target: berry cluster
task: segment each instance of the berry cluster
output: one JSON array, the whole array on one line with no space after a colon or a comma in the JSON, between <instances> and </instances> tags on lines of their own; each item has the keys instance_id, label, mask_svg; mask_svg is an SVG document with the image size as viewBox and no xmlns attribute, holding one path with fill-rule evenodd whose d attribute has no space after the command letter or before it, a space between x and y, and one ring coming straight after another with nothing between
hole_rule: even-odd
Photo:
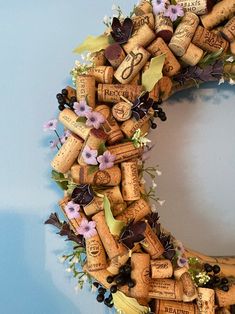
<instances>
[{"instance_id":1,"label":"berry cluster","mask_svg":"<svg viewBox=\"0 0 235 314\"><path fill-rule=\"evenodd\" d=\"M210 278L209 282L206 285L206 287L211 288L218 288L224 291L224 292L228 292L229 290L228 279L224 277L222 278L221 278L217 275L220 273L220 269L221 270L219 265L215 265L213 266L207 263L205 264L204 265L204 269L208 274Z\"/></svg>"},{"instance_id":2,"label":"berry cluster","mask_svg":"<svg viewBox=\"0 0 235 314\"><path fill-rule=\"evenodd\" d=\"M107 290L101 286L98 282L94 282L93 284L97 289L98 287L98 294L96 298L96 300L100 303L104 302L104 304L110 308L114 307L113 306L113 302L112 302L113 300L111 292L105 299L105 295L107 291Z\"/></svg>"},{"instance_id":3,"label":"berry cluster","mask_svg":"<svg viewBox=\"0 0 235 314\"><path fill-rule=\"evenodd\" d=\"M61 93L58 93L56 96L56 97L58 101L59 105L58 107L60 111L64 110L66 105L71 109L73 110L73 105L77 100L75 96L69 97L69 94L67 89L62 89Z\"/></svg>"},{"instance_id":4,"label":"berry cluster","mask_svg":"<svg viewBox=\"0 0 235 314\"><path fill-rule=\"evenodd\" d=\"M135 282L131 277L131 271L132 269L129 261L124 265L119 268L119 272L117 275L113 276L108 276L106 279L109 284L110 284L114 282L116 283L112 285L110 289L111 292L114 293L117 291L118 287L126 285L130 288L132 288L135 286Z\"/></svg>"}]
</instances>

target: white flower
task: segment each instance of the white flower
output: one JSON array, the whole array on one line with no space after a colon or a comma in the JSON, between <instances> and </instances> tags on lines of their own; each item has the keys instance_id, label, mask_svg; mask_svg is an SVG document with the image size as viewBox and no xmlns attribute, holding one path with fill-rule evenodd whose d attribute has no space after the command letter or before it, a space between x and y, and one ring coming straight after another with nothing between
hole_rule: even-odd
<instances>
[{"instance_id":1,"label":"white flower","mask_svg":"<svg viewBox=\"0 0 235 314\"><path fill-rule=\"evenodd\" d=\"M58 258L58 259L60 263L64 263L66 259L66 256L61 256L59 257Z\"/></svg>"},{"instance_id":2,"label":"white flower","mask_svg":"<svg viewBox=\"0 0 235 314\"><path fill-rule=\"evenodd\" d=\"M84 54L81 54L81 59L83 60L87 59L86 58Z\"/></svg>"},{"instance_id":3,"label":"white flower","mask_svg":"<svg viewBox=\"0 0 235 314\"><path fill-rule=\"evenodd\" d=\"M78 283L74 288L75 292L78 293L79 291L80 289L81 291L80 285Z\"/></svg>"},{"instance_id":4,"label":"white flower","mask_svg":"<svg viewBox=\"0 0 235 314\"><path fill-rule=\"evenodd\" d=\"M227 59L225 60L228 62L233 62L234 61L234 57L232 56L231 56Z\"/></svg>"},{"instance_id":5,"label":"white flower","mask_svg":"<svg viewBox=\"0 0 235 314\"><path fill-rule=\"evenodd\" d=\"M159 176L163 175L162 174L162 172L158 170L156 170L156 174Z\"/></svg>"},{"instance_id":6,"label":"white flower","mask_svg":"<svg viewBox=\"0 0 235 314\"><path fill-rule=\"evenodd\" d=\"M87 275L85 274L82 278L83 282L86 283L88 279Z\"/></svg>"},{"instance_id":7,"label":"white flower","mask_svg":"<svg viewBox=\"0 0 235 314\"><path fill-rule=\"evenodd\" d=\"M118 6L114 4L112 6L112 11L117 11L118 10Z\"/></svg>"},{"instance_id":8,"label":"white flower","mask_svg":"<svg viewBox=\"0 0 235 314\"><path fill-rule=\"evenodd\" d=\"M225 82L224 77L221 77L220 81L219 79L218 85L220 85L224 83Z\"/></svg>"},{"instance_id":9,"label":"white flower","mask_svg":"<svg viewBox=\"0 0 235 314\"><path fill-rule=\"evenodd\" d=\"M107 24L109 23L109 18L106 14L106 16L104 16L103 21L106 25Z\"/></svg>"},{"instance_id":10,"label":"white flower","mask_svg":"<svg viewBox=\"0 0 235 314\"><path fill-rule=\"evenodd\" d=\"M72 271L73 270L69 267L65 269L66 272L71 273Z\"/></svg>"},{"instance_id":11,"label":"white flower","mask_svg":"<svg viewBox=\"0 0 235 314\"><path fill-rule=\"evenodd\" d=\"M77 60L75 61L75 65L78 69L81 65L80 61Z\"/></svg>"},{"instance_id":12,"label":"white flower","mask_svg":"<svg viewBox=\"0 0 235 314\"><path fill-rule=\"evenodd\" d=\"M158 200L159 205L162 206L164 205L165 201L166 200Z\"/></svg>"},{"instance_id":13,"label":"white flower","mask_svg":"<svg viewBox=\"0 0 235 314\"><path fill-rule=\"evenodd\" d=\"M152 187L154 190L157 186L157 185L153 179L152 181Z\"/></svg>"},{"instance_id":14,"label":"white flower","mask_svg":"<svg viewBox=\"0 0 235 314\"><path fill-rule=\"evenodd\" d=\"M70 262L71 264L75 264L79 262L79 261L77 257L78 256L74 256Z\"/></svg>"},{"instance_id":15,"label":"white flower","mask_svg":"<svg viewBox=\"0 0 235 314\"><path fill-rule=\"evenodd\" d=\"M152 204L151 206L151 210L153 213L157 213L157 208L155 204Z\"/></svg>"},{"instance_id":16,"label":"white flower","mask_svg":"<svg viewBox=\"0 0 235 314\"><path fill-rule=\"evenodd\" d=\"M235 80L234 80L231 78L230 77L229 84L231 85L235 85Z\"/></svg>"}]
</instances>

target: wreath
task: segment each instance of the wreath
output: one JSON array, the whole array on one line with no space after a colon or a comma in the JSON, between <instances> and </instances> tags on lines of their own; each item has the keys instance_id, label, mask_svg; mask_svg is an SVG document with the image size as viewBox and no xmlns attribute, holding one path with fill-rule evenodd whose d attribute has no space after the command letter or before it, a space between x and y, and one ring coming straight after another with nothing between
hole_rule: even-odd
<instances>
[{"instance_id":1,"label":"wreath","mask_svg":"<svg viewBox=\"0 0 235 314\"><path fill-rule=\"evenodd\" d=\"M71 242L71 253L62 255L61 259L67 266L66 270L72 274L77 282L76 289L81 289L87 281L96 292L96 300L110 308L115 307L118 313L134 314L141 313L201 313L205 314L218 313L235 313L235 257L209 257L187 248L161 225L158 213L160 207L164 202L156 195L156 178L162 173L157 166L150 166L146 163L152 147L148 136L150 129L156 129L159 120L166 121L167 117L163 107L164 101L180 90L199 85L204 82L215 81L221 84L226 81L233 86L235 77L235 0L224 0L217 2L210 0L193 1L189 0L156 0L150 1L144 0L135 6L129 16L125 16L120 7L114 6L114 17L104 17L105 32L97 37L89 36L74 51L80 55L80 61L76 61L71 75L75 88L68 86L56 95L59 111L58 119L48 121L44 126L45 131L54 131L57 137L50 142L50 146L59 150L51 162L52 170L52 179L64 190L64 196L58 203L66 221L60 220L58 213L52 213L45 223L53 225L58 229L58 234ZM58 120L64 129L62 137L57 130ZM145 183L146 175L153 181L150 187Z\"/></svg>"}]
</instances>

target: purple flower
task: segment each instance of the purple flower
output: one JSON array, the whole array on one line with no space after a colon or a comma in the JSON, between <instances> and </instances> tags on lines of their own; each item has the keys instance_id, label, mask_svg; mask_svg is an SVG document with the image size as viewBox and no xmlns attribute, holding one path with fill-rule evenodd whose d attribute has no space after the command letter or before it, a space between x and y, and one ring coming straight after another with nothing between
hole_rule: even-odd
<instances>
[{"instance_id":1,"label":"purple flower","mask_svg":"<svg viewBox=\"0 0 235 314\"><path fill-rule=\"evenodd\" d=\"M101 124L105 122L105 119L103 115L98 112L89 112L86 114L87 122L86 120L86 125L89 127L94 127L95 129L99 129Z\"/></svg>"},{"instance_id":2,"label":"purple flower","mask_svg":"<svg viewBox=\"0 0 235 314\"><path fill-rule=\"evenodd\" d=\"M185 252L184 246L183 246L182 242L178 241L177 240L176 247L175 248L177 252L181 255Z\"/></svg>"},{"instance_id":3,"label":"purple flower","mask_svg":"<svg viewBox=\"0 0 235 314\"><path fill-rule=\"evenodd\" d=\"M66 130L60 140L61 140L61 143L64 144L65 142L71 134L71 131L70 130Z\"/></svg>"},{"instance_id":4,"label":"purple flower","mask_svg":"<svg viewBox=\"0 0 235 314\"><path fill-rule=\"evenodd\" d=\"M59 143L59 141L57 140L51 140L50 143L50 145L49 145L51 149L52 149L56 148Z\"/></svg>"},{"instance_id":5,"label":"purple flower","mask_svg":"<svg viewBox=\"0 0 235 314\"><path fill-rule=\"evenodd\" d=\"M165 11L166 7L166 0L152 0L153 11L155 15L160 14L158 13L163 13Z\"/></svg>"},{"instance_id":6,"label":"purple flower","mask_svg":"<svg viewBox=\"0 0 235 314\"><path fill-rule=\"evenodd\" d=\"M172 5L168 6L167 10L165 11L164 16L168 17L174 22L179 17L185 16L184 15L184 11L181 5L177 4L179 5Z\"/></svg>"},{"instance_id":7,"label":"purple flower","mask_svg":"<svg viewBox=\"0 0 235 314\"><path fill-rule=\"evenodd\" d=\"M55 131L56 129L58 120L56 119L52 119L48 121L49 122L44 123L43 128L44 131Z\"/></svg>"},{"instance_id":8,"label":"purple flower","mask_svg":"<svg viewBox=\"0 0 235 314\"><path fill-rule=\"evenodd\" d=\"M83 235L85 239L87 239L95 235L96 235L97 232L95 228L96 226L96 222L92 221L87 222L89 221L87 219L83 218L80 225L76 230L78 233L79 234Z\"/></svg>"},{"instance_id":9,"label":"purple flower","mask_svg":"<svg viewBox=\"0 0 235 314\"><path fill-rule=\"evenodd\" d=\"M91 107L88 106L86 101L85 100L81 100L78 104L78 102L74 102L73 107L76 114L80 117L86 117L86 114L90 112L91 111Z\"/></svg>"},{"instance_id":10,"label":"purple flower","mask_svg":"<svg viewBox=\"0 0 235 314\"><path fill-rule=\"evenodd\" d=\"M97 159L100 164L99 167L100 170L106 170L104 169L109 168L113 167L115 159L116 159L116 156L111 154L109 151L105 151L103 155L98 157Z\"/></svg>"},{"instance_id":11,"label":"purple flower","mask_svg":"<svg viewBox=\"0 0 235 314\"><path fill-rule=\"evenodd\" d=\"M84 150L83 148L82 156L85 162L90 165L97 165L98 163L96 159L97 155L98 155L98 151L96 150L91 150L89 146L85 146Z\"/></svg>"},{"instance_id":12,"label":"purple flower","mask_svg":"<svg viewBox=\"0 0 235 314\"><path fill-rule=\"evenodd\" d=\"M185 258L181 256L179 256L177 260L177 264L179 267L183 267L188 265L188 260Z\"/></svg>"},{"instance_id":13,"label":"purple flower","mask_svg":"<svg viewBox=\"0 0 235 314\"><path fill-rule=\"evenodd\" d=\"M80 218L80 212L79 214L80 206L72 201L70 201L70 203L69 201L65 207L65 211L68 218L69 219L73 219Z\"/></svg>"}]
</instances>

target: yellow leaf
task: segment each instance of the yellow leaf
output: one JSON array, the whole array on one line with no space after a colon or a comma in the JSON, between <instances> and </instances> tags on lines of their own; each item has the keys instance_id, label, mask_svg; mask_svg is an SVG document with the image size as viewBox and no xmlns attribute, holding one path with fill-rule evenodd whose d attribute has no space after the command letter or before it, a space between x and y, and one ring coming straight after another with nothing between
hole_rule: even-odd
<instances>
[{"instance_id":1,"label":"yellow leaf","mask_svg":"<svg viewBox=\"0 0 235 314\"><path fill-rule=\"evenodd\" d=\"M107 224L110 230L111 234L118 236L119 236L121 231L125 225L125 223L121 221L117 220L114 218L110 207L110 203L107 197L108 196L104 196L104 200L103 202L104 206L105 218Z\"/></svg>"},{"instance_id":2,"label":"yellow leaf","mask_svg":"<svg viewBox=\"0 0 235 314\"><path fill-rule=\"evenodd\" d=\"M91 52L96 52L106 48L111 42L111 36L103 35L101 35L96 37L94 36L88 36L83 43L74 49L73 52L76 53L80 54L86 51Z\"/></svg>"},{"instance_id":3,"label":"yellow leaf","mask_svg":"<svg viewBox=\"0 0 235 314\"><path fill-rule=\"evenodd\" d=\"M114 305L117 310L118 311L123 314L142 314L149 313L149 308L144 306L140 305L135 298L128 297L124 294L121 292L119 291L114 294L113 295L113 299Z\"/></svg>"},{"instance_id":4,"label":"yellow leaf","mask_svg":"<svg viewBox=\"0 0 235 314\"><path fill-rule=\"evenodd\" d=\"M142 78L142 84L144 87L146 91L151 92L155 85L162 77L162 70L165 60L165 54L162 54L151 59L150 65L148 69L143 73Z\"/></svg>"}]
</instances>

